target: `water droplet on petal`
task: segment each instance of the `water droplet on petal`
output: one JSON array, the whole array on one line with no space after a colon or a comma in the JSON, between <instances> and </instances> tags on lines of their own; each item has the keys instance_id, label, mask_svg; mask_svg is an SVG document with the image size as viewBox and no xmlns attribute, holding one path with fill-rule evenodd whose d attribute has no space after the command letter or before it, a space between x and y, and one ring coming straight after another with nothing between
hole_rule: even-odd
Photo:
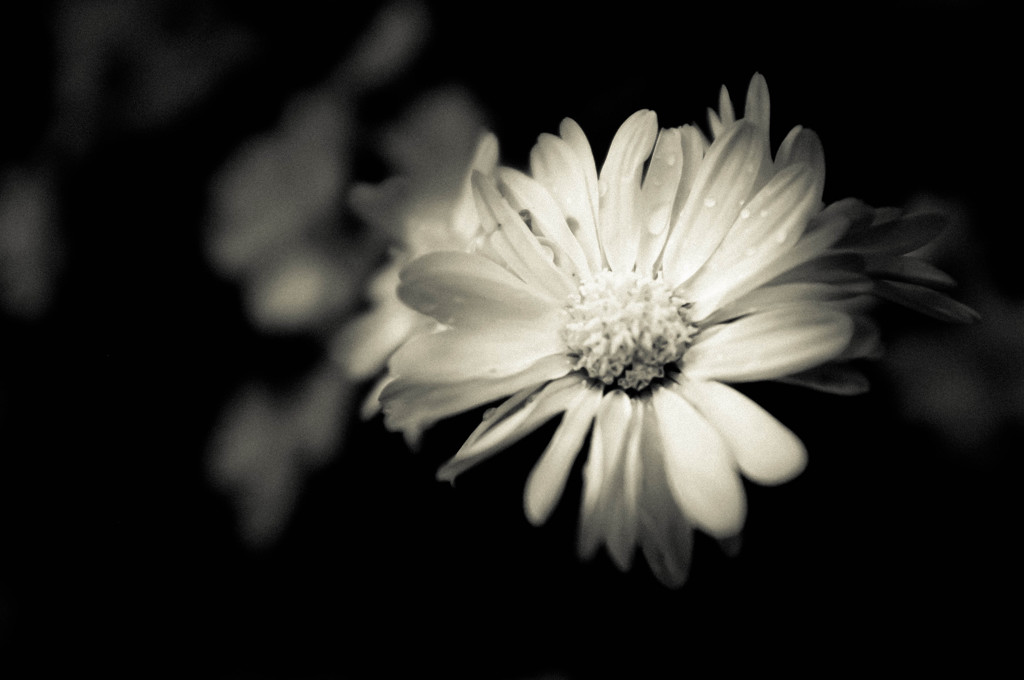
<instances>
[{"instance_id":1,"label":"water droplet on petal","mask_svg":"<svg viewBox=\"0 0 1024 680\"><path fill-rule=\"evenodd\" d=\"M750 209L744 208L740 213L739 215L741 219L748 219L751 215Z\"/></svg>"},{"instance_id":2,"label":"water droplet on petal","mask_svg":"<svg viewBox=\"0 0 1024 680\"><path fill-rule=\"evenodd\" d=\"M774 236L775 241L780 244L784 243L788 235L788 231L784 229L778 231Z\"/></svg>"},{"instance_id":3,"label":"water droplet on petal","mask_svg":"<svg viewBox=\"0 0 1024 680\"><path fill-rule=\"evenodd\" d=\"M706 197L703 202L704 206L708 208L714 207L716 205L716 201L714 198L710 197Z\"/></svg>"},{"instance_id":4,"label":"water droplet on petal","mask_svg":"<svg viewBox=\"0 0 1024 680\"><path fill-rule=\"evenodd\" d=\"M492 407L485 410L482 416L482 420L486 421L487 420L493 417L496 411L496 407Z\"/></svg>"}]
</instances>

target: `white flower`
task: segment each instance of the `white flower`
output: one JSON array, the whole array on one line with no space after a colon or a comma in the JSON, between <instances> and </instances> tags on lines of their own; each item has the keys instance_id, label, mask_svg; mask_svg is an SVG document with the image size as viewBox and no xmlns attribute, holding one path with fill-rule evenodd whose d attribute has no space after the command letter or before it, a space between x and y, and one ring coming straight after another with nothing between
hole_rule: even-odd
<instances>
[{"instance_id":1,"label":"white flower","mask_svg":"<svg viewBox=\"0 0 1024 680\"><path fill-rule=\"evenodd\" d=\"M867 314L875 282L863 272L867 249L852 233L872 234L874 211L856 201L843 201L823 209L824 158L818 136L797 126L771 158L767 85L758 74L750 84L743 119L736 120L724 89L719 113L711 113L712 142L693 126L659 130L654 112L638 111L616 133L599 175L584 132L569 118L562 122L559 136L542 134L531 154L531 175L505 167L472 178L483 229L474 252L436 251L411 262L402 272L399 295L409 306L441 323L439 330L413 337L390 358L392 381L381 394L387 426L414 435L440 419L501 399L438 475L447 481L561 414L561 421L525 484L525 512L533 524L544 523L558 502L575 459L590 434L580 515L579 552L586 559L603 544L620 569L629 569L638 545L659 580L678 586L687 576L694 528L721 539L736 535L744 524L746 505L741 476L761 484L779 484L799 474L807 461L804 445L791 431L728 383L792 378L837 391L859 387L855 375L815 375L814 369L877 353L877 330ZM896 258L903 251L887 242L884 251Z\"/></svg>"},{"instance_id":2,"label":"white flower","mask_svg":"<svg viewBox=\"0 0 1024 680\"><path fill-rule=\"evenodd\" d=\"M364 221L388 234L390 249L388 262L374 275L367 288L370 309L350 321L334 338L332 354L347 375L355 381L378 377L378 383L370 392L362 408L365 418L374 415L380 406L376 397L389 379L385 374L386 362L395 349L411 336L433 328L437 322L401 303L396 294L400 270L415 257L437 250L469 250L480 226L470 182L471 172L491 173L498 163L498 143L493 134L482 131L482 112L469 95L459 89L443 89L432 93L414 106L406 120L390 133L388 147L399 172L378 185L360 184L352 191L352 205Z\"/></svg>"}]
</instances>

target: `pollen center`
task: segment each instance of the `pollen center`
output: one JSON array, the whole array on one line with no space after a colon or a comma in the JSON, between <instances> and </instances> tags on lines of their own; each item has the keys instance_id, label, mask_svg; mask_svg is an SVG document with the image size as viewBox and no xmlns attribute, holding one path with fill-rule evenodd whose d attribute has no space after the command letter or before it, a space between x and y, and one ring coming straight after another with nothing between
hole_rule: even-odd
<instances>
[{"instance_id":1,"label":"pollen center","mask_svg":"<svg viewBox=\"0 0 1024 680\"><path fill-rule=\"evenodd\" d=\"M575 359L575 369L586 371L591 378L625 389L642 390L654 380L665 376L665 367L679 361L691 341L695 328L687 319L687 306L662 279L654 279L631 272L603 271L584 281L566 308L568 317L563 333L569 355Z\"/></svg>"}]
</instances>

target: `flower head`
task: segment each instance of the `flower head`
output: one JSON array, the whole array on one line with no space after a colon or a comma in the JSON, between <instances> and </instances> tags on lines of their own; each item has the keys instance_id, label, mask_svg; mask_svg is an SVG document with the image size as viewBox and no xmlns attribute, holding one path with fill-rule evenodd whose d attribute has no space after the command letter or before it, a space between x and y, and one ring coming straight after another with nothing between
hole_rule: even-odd
<instances>
[{"instance_id":1,"label":"flower head","mask_svg":"<svg viewBox=\"0 0 1024 680\"><path fill-rule=\"evenodd\" d=\"M851 234L873 232L876 212L856 201L823 206L824 158L817 135L795 127L773 157L769 148L767 86L759 74L750 82L743 119L736 119L724 87L719 112L711 112L711 141L693 125L659 130L655 113L641 110L627 119L614 137L599 174L583 130L569 118L562 122L559 135L541 135L530 157L530 174L503 167L471 178L482 227L472 252L437 251L414 260L402 272L398 295L410 306L441 325L406 342L389 360L392 379L381 395L388 427L415 433L448 416L500 400L438 475L447 481L561 414L561 421L525 484L525 513L534 524L544 523L559 501L574 460L589 437L579 529L579 552L588 558L603 544L620 569L629 569L638 545L657 577L670 586L681 584L687 576L693 528L724 539L740 532L747 512L741 476L765 485L783 482L799 474L807 461L804 446L794 434L729 383L791 378L827 388L858 383L852 373L828 381L812 372L875 353L877 333L867 313L874 283L865 266L866 250ZM889 248L890 264L906 250Z\"/></svg>"}]
</instances>

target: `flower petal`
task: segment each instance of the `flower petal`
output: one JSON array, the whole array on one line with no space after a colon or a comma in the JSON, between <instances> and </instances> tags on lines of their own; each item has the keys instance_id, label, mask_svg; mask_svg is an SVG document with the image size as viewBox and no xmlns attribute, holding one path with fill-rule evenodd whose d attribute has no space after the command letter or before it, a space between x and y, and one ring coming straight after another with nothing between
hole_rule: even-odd
<instances>
[{"instance_id":1,"label":"flower petal","mask_svg":"<svg viewBox=\"0 0 1024 680\"><path fill-rule=\"evenodd\" d=\"M853 336L854 325L849 316L818 304L796 304L751 315L698 334L696 341L683 357L683 372L688 378L738 382L774 379L805 370L834 358L844 350Z\"/></svg>"},{"instance_id":2,"label":"flower petal","mask_svg":"<svg viewBox=\"0 0 1024 680\"><path fill-rule=\"evenodd\" d=\"M502 192L513 208L520 212L528 211L531 230L550 240L572 263L574 270L582 277L590 273L589 265L580 243L569 227L562 213L561 209L546 189L534 179L515 169L502 167L498 169L497 174Z\"/></svg>"},{"instance_id":3,"label":"flower petal","mask_svg":"<svg viewBox=\"0 0 1024 680\"><path fill-rule=\"evenodd\" d=\"M636 226L636 211L644 165L650 155L658 134L657 118L653 111L641 110L630 116L615 134L599 176L599 235L604 255L611 269L615 271L631 271L635 265L637 249L639 244L639 232Z\"/></svg>"},{"instance_id":4,"label":"flower petal","mask_svg":"<svg viewBox=\"0 0 1024 680\"><path fill-rule=\"evenodd\" d=\"M531 385L511 397L494 409L489 409L482 421L454 456L438 469L437 478L442 481L453 481L457 475L493 454L506 448L535 430L551 419L566 410L576 395L587 387L587 381L575 375L568 375L549 383L539 390Z\"/></svg>"},{"instance_id":5,"label":"flower petal","mask_svg":"<svg viewBox=\"0 0 1024 680\"><path fill-rule=\"evenodd\" d=\"M861 253L869 253L884 252L892 254L905 254L930 243L948 226L949 220L947 215L937 212L923 212L908 214L903 214L898 211L888 211L880 210L876 212L877 218L868 225L852 228L835 246L835 250L850 250Z\"/></svg>"},{"instance_id":6,"label":"flower petal","mask_svg":"<svg viewBox=\"0 0 1024 680\"><path fill-rule=\"evenodd\" d=\"M639 542L645 557L655 576L665 585L672 588L681 587L688 577L693 547L693 525L681 511L668 486L663 447L657 425L654 411L650 406L650 398L640 398L634 404L640 435L640 468L642 472L638 500Z\"/></svg>"},{"instance_id":7,"label":"flower petal","mask_svg":"<svg viewBox=\"0 0 1024 680\"><path fill-rule=\"evenodd\" d=\"M742 483L733 466L732 459L726 444L719 432L672 388L658 387L651 393L657 431L660 435L667 481L673 497L686 516L697 526L716 538L732 536L740 531L745 520L746 504Z\"/></svg>"},{"instance_id":8,"label":"flower petal","mask_svg":"<svg viewBox=\"0 0 1024 680\"><path fill-rule=\"evenodd\" d=\"M633 400L620 390L613 390L603 397L592 433L590 451L583 473L583 496L581 505L578 553L585 559L592 557L602 540L606 542L612 559L622 571L629 570L634 552L637 527L636 504L639 440L639 422L634 422Z\"/></svg>"},{"instance_id":9,"label":"flower petal","mask_svg":"<svg viewBox=\"0 0 1024 680\"><path fill-rule=\"evenodd\" d=\"M663 130L652 156L652 166L644 180L641 202L650 202L642 222L647 226L641 233L641 242L637 258L637 272L653 276L659 266L660 259L669 234L686 202L699 171L708 144L697 128L690 124L668 130ZM677 176L678 180L672 191L673 197L666 223L661 222L662 217L659 191L668 186L667 178L663 179L661 188L656 183L660 175ZM667 150L676 151L675 137L680 155L676 163L679 167L678 176L672 170L676 167L668 163L672 155L662 156L663 164L669 167L658 170L654 164L662 146Z\"/></svg>"},{"instance_id":10,"label":"flower petal","mask_svg":"<svg viewBox=\"0 0 1024 680\"><path fill-rule=\"evenodd\" d=\"M528 284L559 301L575 290L575 286L567 273L556 267L536 237L525 224L518 212L513 209L499 191L493 178L474 171L472 178L474 193L477 198L478 209L485 226L485 243L498 254L508 268Z\"/></svg>"},{"instance_id":11,"label":"flower petal","mask_svg":"<svg viewBox=\"0 0 1024 680\"><path fill-rule=\"evenodd\" d=\"M510 324L498 324L486 329L451 329L414 336L393 353L388 363L389 372L397 377L420 382L451 383L480 378L490 379L508 376L524 370L543 357L564 353L564 344L555 325L528 327Z\"/></svg>"},{"instance_id":12,"label":"flower petal","mask_svg":"<svg viewBox=\"0 0 1024 680\"><path fill-rule=\"evenodd\" d=\"M588 433L601 401L602 387L590 385L583 391L579 392L567 409L549 444L528 476L524 494L524 510L529 521L535 525L543 524L548 518L560 499L569 473Z\"/></svg>"},{"instance_id":13,"label":"flower petal","mask_svg":"<svg viewBox=\"0 0 1024 680\"><path fill-rule=\"evenodd\" d=\"M755 126L739 121L732 125L712 144L702 162L695 183L679 216L673 225L662 258L662 268L668 281L678 283L686 280L703 265L721 241L746 202L755 191L765 169L770 162L767 145Z\"/></svg>"},{"instance_id":14,"label":"flower petal","mask_svg":"<svg viewBox=\"0 0 1024 680\"><path fill-rule=\"evenodd\" d=\"M683 151L679 128L661 130L644 177L636 209L636 222L641 228L637 229L636 237L639 241L637 261L637 270L646 275L653 275L653 266L664 244L672 218L676 199L684 166Z\"/></svg>"},{"instance_id":15,"label":"flower petal","mask_svg":"<svg viewBox=\"0 0 1024 680\"><path fill-rule=\"evenodd\" d=\"M874 278L893 280L935 288L951 288L955 286L955 282L949 275L925 260L909 256L898 256L882 253L863 256L865 272Z\"/></svg>"},{"instance_id":16,"label":"flower petal","mask_svg":"<svg viewBox=\"0 0 1024 680\"><path fill-rule=\"evenodd\" d=\"M775 279L783 274L820 256L854 224L865 219L870 219L872 209L856 199L845 199L827 207L812 218L798 241L788 250L740 283L732 282L726 294L717 301L717 307L725 305L757 287ZM698 322L704 319L716 309L716 304L706 303L698 300L690 310L690 319Z\"/></svg>"},{"instance_id":17,"label":"flower petal","mask_svg":"<svg viewBox=\"0 0 1024 680\"><path fill-rule=\"evenodd\" d=\"M756 125L767 135L769 130L770 118L770 99L766 80L762 74L756 72L751 79L747 90L744 108L744 119Z\"/></svg>"},{"instance_id":18,"label":"flower petal","mask_svg":"<svg viewBox=\"0 0 1024 680\"><path fill-rule=\"evenodd\" d=\"M803 444L793 433L757 404L736 390L716 381L686 381L681 384L684 395L726 440L740 470L748 479L761 484L778 484L789 480L800 474L806 466L806 450Z\"/></svg>"},{"instance_id":19,"label":"flower petal","mask_svg":"<svg viewBox=\"0 0 1024 680\"><path fill-rule=\"evenodd\" d=\"M385 417L385 425L393 431L402 431L414 437L425 427L437 421L505 397L529 386L538 386L566 375L572 370L572 361L567 357L560 354L542 358L519 373L496 378L474 378L451 382L425 382L398 376L382 389L381 402Z\"/></svg>"},{"instance_id":20,"label":"flower petal","mask_svg":"<svg viewBox=\"0 0 1024 680\"><path fill-rule=\"evenodd\" d=\"M949 297L943 293L924 286L894 281L877 281L875 287L876 295L942 321L957 323L971 323L981 319L980 314L972 308Z\"/></svg>"},{"instance_id":21,"label":"flower petal","mask_svg":"<svg viewBox=\"0 0 1024 680\"><path fill-rule=\"evenodd\" d=\"M583 133L573 121L566 119L562 124L562 137L549 134L540 135L530 154L530 165L531 175L546 188L560 208L568 225L578 241L585 255L591 272L601 271L603 264L597 230L598 191L596 170L592 153Z\"/></svg>"},{"instance_id":22,"label":"flower petal","mask_svg":"<svg viewBox=\"0 0 1024 680\"><path fill-rule=\"evenodd\" d=\"M820 183L811 165L800 164L790 166L774 176L739 213L736 221L704 265L685 285L686 296L695 303L694 318L701 318L710 309L718 307L721 300L792 249L803 233L820 200Z\"/></svg>"},{"instance_id":23,"label":"flower petal","mask_svg":"<svg viewBox=\"0 0 1024 680\"><path fill-rule=\"evenodd\" d=\"M488 328L497 323L535 320L550 314L560 306L551 298L537 291L500 265L481 255L454 251L436 251L415 259L402 270L398 293L401 300L416 310L432 317L441 323L462 328Z\"/></svg>"},{"instance_id":24,"label":"flower petal","mask_svg":"<svg viewBox=\"0 0 1024 680\"><path fill-rule=\"evenodd\" d=\"M867 392L870 387L868 379L861 371L844 364L831 362L802 372L781 378L781 382L841 396L855 396Z\"/></svg>"}]
</instances>

